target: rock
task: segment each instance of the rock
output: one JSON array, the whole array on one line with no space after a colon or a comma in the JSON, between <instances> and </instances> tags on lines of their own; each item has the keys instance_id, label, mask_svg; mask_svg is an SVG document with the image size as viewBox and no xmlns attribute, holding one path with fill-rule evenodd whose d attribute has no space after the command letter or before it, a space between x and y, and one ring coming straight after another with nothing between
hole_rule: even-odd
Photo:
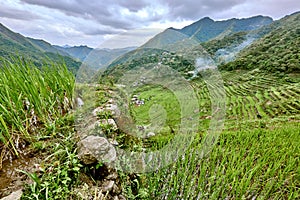
<instances>
[{"instance_id":1,"label":"rock","mask_svg":"<svg viewBox=\"0 0 300 200\"><path fill-rule=\"evenodd\" d=\"M119 200L126 200L126 198L122 195L120 195L118 196Z\"/></svg>"},{"instance_id":2,"label":"rock","mask_svg":"<svg viewBox=\"0 0 300 200\"><path fill-rule=\"evenodd\" d=\"M112 115L116 115L119 116L120 114L120 112L117 105L113 104L107 104L105 107L106 110L111 111Z\"/></svg>"},{"instance_id":3,"label":"rock","mask_svg":"<svg viewBox=\"0 0 300 200\"><path fill-rule=\"evenodd\" d=\"M120 188L115 184L114 183L112 192L115 194L120 194L122 192Z\"/></svg>"},{"instance_id":4,"label":"rock","mask_svg":"<svg viewBox=\"0 0 300 200\"><path fill-rule=\"evenodd\" d=\"M75 100L76 104L78 107L82 107L84 105L84 101L79 97L78 96Z\"/></svg>"},{"instance_id":5,"label":"rock","mask_svg":"<svg viewBox=\"0 0 300 200\"><path fill-rule=\"evenodd\" d=\"M85 130L88 131L93 130L99 127L100 127L100 122L98 121L95 122L86 127Z\"/></svg>"},{"instance_id":6,"label":"rock","mask_svg":"<svg viewBox=\"0 0 300 200\"><path fill-rule=\"evenodd\" d=\"M101 124L106 125L111 125L111 126L113 130L117 130L118 128L118 127L115 121L113 120L115 119L102 119L101 121L100 119Z\"/></svg>"},{"instance_id":7,"label":"rock","mask_svg":"<svg viewBox=\"0 0 300 200\"><path fill-rule=\"evenodd\" d=\"M110 139L108 139L111 144L115 146L118 146L119 144L116 140Z\"/></svg>"},{"instance_id":8,"label":"rock","mask_svg":"<svg viewBox=\"0 0 300 200\"><path fill-rule=\"evenodd\" d=\"M155 136L156 134L153 132L149 132L147 135L148 138L151 137Z\"/></svg>"},{"instance_id":9,"label":"rock","mask_svg":"<svg viewBox=\"0 0 300 200\"><path fill-rule=\"evenodd\" d=\"M113 99L109 99L107 103L112 104L114 103L114 100Z\"/></svg>"},{"instance_id":10,"label":"rock","mask_svg":"<svg viewBox=\"0 0 300 200\"><path fill-rule=\"evenodd\" d=\"M118 196L115 196L113 200L119 200Z\"/></svg>"},{"instance_id":11,"label":"rock","mask_svg":"<svg viewBox=\"0 0 300 200\"><path fill-rule=\"evenodd\" d=\"M78 128L77 133L78 131L78 136L79 136L81 140L85 138L90 135L96 135L103 136L104 133L103 132L100 126L100 122L95 120L98 120L96 119L91 119L89 123L88 121L85 127L82 127Z\"/></svg>"},{"instance_id":12,"label":"rock","mask_svg":"<svg viewBox=\"0 0 300 200\"><path fill-rule=\"evenodd\" d=\"M98 116L96 115L100 112L103 112L105 110L101 107L99 107L95 108L92 112L93 116L96 117Z\"/></svg>"},{"instance_id":13,"label":"rock","mask_svg":"<svg viewBox=\"0 0 300 200\"><path fill-rule=\"evenodd\" d=\"M19 200L21 197L23 193L21 188L20 190L18 190L3 198L0 200Z\"/></svg>"},{"instance_id":14,"label":"rock","mask_svg":"<svg viewBox=\"0 0 300 200\"><path fill-rule=\"evenodd\" d=\"M114 184L115 182L111 180L109 181L107 181L103 182L102 188L102 192L105 193L109 191L113 191L112 190L114 186Z\"/></svg>"},{"instance_id":15,"label":"rock","mask_svg":"<svg viewBox=\"0 0 300 200\"><path fill-rule=\"evenodd\" d=\"M106 178L106 179L111 180L116 180L118 178L118 174L115 172L113 172L109 174Z\"/></svg>"},{"instance_id":16,"label":"rock","mask_svg":"<svg viewBox=\"0 0 300 200\"><path fill-rule=\"evenodd\" d=\"M97 163L97 161L101 162L110 163L116 160L116 151L114 147L109 143L107 139L103 137L95 136L91 135L82 140L77 144L78 148L78 157L85 165Z\"/></svg>"}]
</instances>

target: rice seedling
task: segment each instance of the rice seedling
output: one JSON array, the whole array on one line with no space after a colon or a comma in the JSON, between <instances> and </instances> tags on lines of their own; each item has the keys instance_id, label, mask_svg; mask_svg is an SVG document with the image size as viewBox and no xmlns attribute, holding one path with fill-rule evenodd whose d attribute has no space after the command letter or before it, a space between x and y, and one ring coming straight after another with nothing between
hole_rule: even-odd
<instances>
[{"instance_id":1,"label":"rice seedling","mask_svg":"<svg viewBox=\"0 0 300 200\"><path fill-rule=\"evenodd\" d=\"M15 58L12 63L2 58L0 68L0 122L0 140L1 138L0 148L3 150L6 145L12 148L15 155L18 155L19 145L21 141L30 142L35 140L35 137L43 137L47 136L46 131L40 131L44 128L55 123L55 120L69 111L72 106L72 98L74 87L74 75L70 72L69 72L64 64L59 65L54 63L50 64L46 64L41 68L35 67L30 61L26 61L20 58ZM16 138L19 138L19 142Z\"/></svg>"}]
</instances>

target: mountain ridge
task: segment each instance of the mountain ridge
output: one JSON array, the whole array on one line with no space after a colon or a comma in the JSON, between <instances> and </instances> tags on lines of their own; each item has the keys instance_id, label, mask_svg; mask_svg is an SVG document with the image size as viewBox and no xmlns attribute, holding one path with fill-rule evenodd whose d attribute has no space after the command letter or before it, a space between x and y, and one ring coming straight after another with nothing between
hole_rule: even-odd
<instances>
[{"instance_id":1,"label":"mountain ridge","mask_svg":"<svg viewBox=\"0 0 300 200\"><path fill-rule=\"evenodd\" d=\"M180 29L176 29L171 27L158 34L145 43L142 47L151 47L158 46L159 48L163 48L168 45L175 43L188 38L201 42L205 42L216 38L221 37L243 31L250 31L258 29L263 26L271 24L274 20L272 18L267 16L258 15L247 18L240 18L242 19L233 18L226 20L219 21L215 21L209 17L205 17L191 24ZM164 41L160 44L162 38L169 38L174 38L169 40L168 42ZM171 31L173 34L172 36Z\"/></svg>"},{"instance_id":2,"label":"mountain ridge","mask_svg":"<svg viewBox=\"0 0 300 200\"><path fill-rule=\"evenodd\" d=\"M0 57L10 60L15 57L18 56L31 60L36 66L41 66L46 63L44 61L59 62L64 61L68 68L73 72L77 71L81 63L75 60L71 57L64 53L60 52L53 47L48 43L42 40L37 40L30 38L24 36L11 30L5 26L0 22Z\"/></svg>"}]
</instances>

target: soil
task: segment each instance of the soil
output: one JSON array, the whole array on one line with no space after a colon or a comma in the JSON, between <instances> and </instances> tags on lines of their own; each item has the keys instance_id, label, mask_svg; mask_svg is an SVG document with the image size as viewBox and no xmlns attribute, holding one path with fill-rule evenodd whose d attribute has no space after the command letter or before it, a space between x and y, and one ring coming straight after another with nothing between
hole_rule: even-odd
<instances>
[{"instance_id":1,"label":"soil","mask_svg":"<svg viewBox=\"0 0 300 200\"><path fill-rule=\"evenodd\" d=\"M3 161L2 165L2 169L0 169L0 198L2 198L10 194L15 191L20 190L18 189L23 189L25 184L30 182L31 181L27 175L23 173L18 171L19 170L25 171L31 173L37 171L37 167L41 160L40 158L36 157L32 154L28 154L26 155L21 155L17 158L11 161L7 160Z\"/></svg>"}]
</instances>

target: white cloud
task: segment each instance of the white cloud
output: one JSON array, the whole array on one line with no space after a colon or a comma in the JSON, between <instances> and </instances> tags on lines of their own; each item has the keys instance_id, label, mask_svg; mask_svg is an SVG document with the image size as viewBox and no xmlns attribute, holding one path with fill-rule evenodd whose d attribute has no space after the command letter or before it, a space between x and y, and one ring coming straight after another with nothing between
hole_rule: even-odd
<instances>
[{"instance_id":1,"label":"white cloud","mask_svg":"<svg viewBox=\"0 0 300 200\"><path fill-rule=\"evenodd\" d=\"M169 27L180 28L189 24L206 16L217 20L222 19L249 17L256 15L267 15L277 19L287 14L300 10L300 5L298 0L264 0L266 1L256 0L191 0L116 0L105 1L99 0L37 0L0 0L0 22L17 32L35 38L41 38L54 44L58 44L62 45L66 44L75 45L85 44L91 46L96 47L103 43L128 44L136 45L143 42L161 30ZM113 43L111 38L115 38ZM106 41L108 37L110 41Z\"/></svg>"}]
</instances>

